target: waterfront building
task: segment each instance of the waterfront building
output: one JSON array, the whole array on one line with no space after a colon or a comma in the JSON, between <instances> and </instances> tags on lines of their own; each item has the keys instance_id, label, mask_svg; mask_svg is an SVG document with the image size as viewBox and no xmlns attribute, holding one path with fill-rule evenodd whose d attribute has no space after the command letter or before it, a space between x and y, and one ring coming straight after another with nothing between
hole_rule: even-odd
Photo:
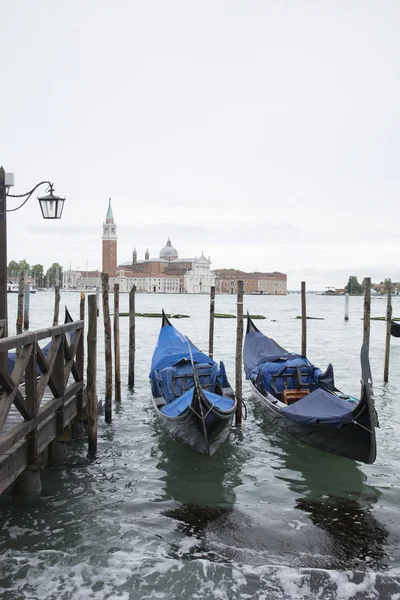
<instances>
[{"instance_id":1,"label":"waterfront building","mask_svg":"<svg viewBox=\"0 0 400 600\"><path fill-rule=\"evenodd\" d=\"M287 295L287 275L279 272L266 273L260 272L246 272L234 269L219 269L215 271L215 284L217 293L237 294L237 282L242 279L244 283L244 293L249 294Z\"/></svg>"}]
</instances>

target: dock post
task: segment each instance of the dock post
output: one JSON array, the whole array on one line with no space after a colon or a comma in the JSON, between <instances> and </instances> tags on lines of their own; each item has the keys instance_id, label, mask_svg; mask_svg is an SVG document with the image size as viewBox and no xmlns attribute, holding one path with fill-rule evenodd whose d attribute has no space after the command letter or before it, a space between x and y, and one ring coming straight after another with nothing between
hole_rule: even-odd
<instances>
[{"instance_id":1,"label":"dock post","mask_svg":"<svg viewBox=\"0 0 400 600\"><path fill-rule=\"evenodd\" d=\"M121 386L120 363L120 343L119 320L119 284L115 283L114 286L114 348L115 370L115 402L121 402Z\"/></svg>"},{"instance_id":2,"label":"dock post","mask_svg":"<svg viewBox=\"0 0 400 600\"><path fill-rule=\"evenodd\" d=\"M209 333L209 357L213 359L214 337L214 327L215 321L214 323L215 305L215 286L210 286L210 310Z\"/></svg>"},{"instance_id":3,"label":"dock post","mask_svg":"<svg viewBox=\"0 0 400 600\"><path fill-rule=\"evenodd\" d=\"M25 284L24 297L24 319L23 326L24 330L29 330L29 321L30 299L30 286L29 284Z\"/></svg>"},{"instance_id":4,"label":"dock post","mask_svg":"<svg viewBox=\"0 0 400 600\"><path fill-rule=\"evenodd\" d=\"M237 401L235 424L240 426L242 422L242 364L243 342L243 308L244 286L244 282L240 279L237 283L237 320L236 343L235 377L235 393Z\"/></svg>"},{"instance_id":5,"label":"dock post","mask_svg":"<svg viewBox=\"0 0 400 600\"><path fill-rule=\"evenodd\" d=\"M301 352L302 356L306 356L307 352L307 322L306 317L307 319L306 306L306 282L302 281L301 284L301 307L302 329Z\"/></svg>"},{"instance_id":6,"label":"dock post","mask_svg":"<svg viewBox=\"0 0 400 600\"><path fill-rule=\"evenodd\" d=\"M88 420L88 446L89 454L95 455L97 451L97 420L98 416L97 407L96 380L97 354L97 315L96 296L91 294L88 298L88 323L87 346L87 383L86 388Z\"/></svg>"},{"instance_id":7,"label":"dock post","mask_svg":"<svg viewBox=\"0 0 400 600\"><path fill-rule=\"evenodd\" d=\"M105 382L106 386L105 393L105 420L108 424L112 422L112 352L111 327L109 304L109 275L103 272L101 277L102 281L103 310L104 326L105 335L104 339L105 351ZM97 307L96 309L96 318L97 316Z\"/></svg>"},{"instance_id":8,"label":"dock post","mask_svg":"<svg viewBox=\"0 0 400 600\"><path fill-rule=\"evenodd\" d=\"M391 283L387 288L387 300L386 323L386 337L385 350L384 373L384 383L387 383L389 379L389 369L390 349L391 327L392 314Z\"/></svg>"},{"instance_id":9,"label":"dock post","mask_svg":"<svg viewBox=\"0 0 400 600\"><path fill-rule=\"evenodd\" d=\"M349 294L347 291L345 294L345 313L344 320L347 321L349 320Z\"/></svg>"},{"instance_id":10,"label":"dock post","mask_svg":"<svg viewBox=\"0 0 400 600\"><path fill-rule=\"evenodd\" d=\"M363 343L365 343L369 351L370 339L370 323L371 301L371 279L372 278L368 277L364 279L364 309L363 332Z\"/></svg>"},{"instance_id":11,"label":"dock post","mask_svg":"<svg viewBox=\"0 0 400 600\"><path fill-rule=\"evenodd\" d=\"M55 300L54 309L53 326L54 326L58 325L59 317L60 297L60 289L59 285L55 285Z\"/></svg>"},{"instance_id":12,"label":"dock post","mask_svg":"<svg viewBox=\"0 0 400 600\"><path fill-rule=\"evenodd\" d=\"M85 316L85 294L82 290L81 292L80 299L80 320L84 320Z\"/></svg>"},{"instance_id":13,"label":"dock post","mask_svg":"<svg viewBox=\"0 0 400 600\"><path fill-rule=\"evenodd\" d=\"M85 437L85 432L84 423L87 419L87 412L84 406L84 387L77 393L77 414L73 423L73 437ZM84 383L84 337L85 331L83 326L77 348L76 357L76 363L78 370L80 379L83 387ZM83 318L84 316L84 302L83 304Z\"/></svg>"},{"instance_id":14,"label":"dock post","mask_svg":"<svg viewBox=\"0 0 400 600\"><path fill-rule=\"evenodd\" d=\"M99 317L99 286L96 286L96 299L97 313L97 317Z\"/></svg>"},{"instance_id":15,"label":"dock post","mask_svg":"<svg viewBox=\"0 0 400 600\"><path fill-rule=\"evenodd\" d=\"M134 388L135 370L135 298L136 286L134 285L131 290L129 296L129 363L128 384L130 388Z\"/></svg>"},{"instance_id":16,"label":"dock post","mask_svg":"<svg viewBox=\"0 0 400 600\"><path fill-rule=\"evenodd\" d=\"M18 298L17 318L16 323L16 331L17 335L22 333L23 325L23 314L24 292L24 287L25 275L23 271L19 275Z\"/></svg>"}]
</instances>

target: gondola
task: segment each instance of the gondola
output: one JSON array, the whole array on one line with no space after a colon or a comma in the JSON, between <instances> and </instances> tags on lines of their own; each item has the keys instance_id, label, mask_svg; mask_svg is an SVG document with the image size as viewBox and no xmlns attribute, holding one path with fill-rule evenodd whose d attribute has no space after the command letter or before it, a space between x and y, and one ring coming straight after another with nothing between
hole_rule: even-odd
<instances>
[{"instance_id":1,"label":"gondola","mask_svg":"<svg viewBox=\"0 0 400 600\"><path fill-rule=\"evenodd\" d=\"M16 352L8 352L8 371L10 375L14 368L16 360ZM65 315L64 324L68 323L73 322L73 320L66 306L65 309ZM46 358L51 346L52 340L42 348L42 353ZM38 376L42 373L37 365L37 372ZM69 339L71 339L71 333L69 333Z\"/></svg>"},{"instance_id":2,"label":"gondola","mask_svg":"<svg viewBox=\"0 0 400 600\"><path fill-rule=\"evenodd\" d=\"M236 400L232 389L228 382L223 362L219 364L203 353L172 325L162 310L162 324L158 340L151 363L150 380L153 406L165 429L179 443L186 445L203 454L213 455L217 449L228 437L232 421L236 408Z\"/></svg>"},{"instance_id":3,"label":"gondola","mask_svg":"<svg viewBox=\"0 0 400 600\"><path fill-rule=\"evenodd\" d=\"M340 392L334 385L333 368L330 364L324 373L316 367L304 356L289 352L258 330L248 314L244 350L244 365L246 376L256 396L286 430L306 443L328 452L372 465L376 458L376 447L375 428L378 424L374 404L371 374L367 348L364 344L361 350L362 387L360 400Z\"/></svg>"},{"instance_id":4,"label":"gondola","mask_svg":"<svg viewBox=\"0 0 400 600\"><path fill-rule=\"evenodd\" d=\"M396 321L391 321L391 336L399 338L400 336L400 323L394 322Z\"/></svg>"}]
</instances>

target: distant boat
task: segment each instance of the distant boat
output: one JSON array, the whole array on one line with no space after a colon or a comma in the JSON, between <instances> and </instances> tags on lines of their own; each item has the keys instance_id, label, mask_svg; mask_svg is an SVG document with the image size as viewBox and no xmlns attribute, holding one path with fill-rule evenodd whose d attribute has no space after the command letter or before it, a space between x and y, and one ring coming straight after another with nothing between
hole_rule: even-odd
<instances>
[{"instance_id":1,"label":"distant boat","mask_svg":"<svg viewBox=\"0 0 400 600\"><path fill-rule=\"evenodd\" d=\"M228 436L236 407L236 399L227 379L223 363L218 364L201 351L185 336L173 327L163 311L162 326L152 360L150 378L153 406L165 429L175 440L203 454L212 455Z\"/></svg>"},{"instance_id":2,"label":"distant boat","mask_svg":"<svg viewBox=\"0 0 400 600\"><path fill-rule=\"evenodd\" d=\"M244 346L244 364L246 375L255 393L269 412L275 415L285 429L309 445L334 454L369 464L373 463L376 458L375 426L378 426L374 405L371 374L367 347L363 345L361 353L362 387L360 400L340 392L334 385L333 368L330 364L324 373L316 367L304 356L294 353L289 353L272 339L260 332L248 315L247 320L247 330Z\"/></svg>"},{"instance_id":3,"label":"distant boat","mask_svg":"<svg viewBox=\"0 0 400 600\"><path fill-rule=\"evenodd\" d=\"M19 284L9 281L8 283L7 281L7 293L18 293L19 289ZM37 290L36 291L36 287L33 283L30 288L30 293L35 294Z\"/></svg>"}]
</instances>

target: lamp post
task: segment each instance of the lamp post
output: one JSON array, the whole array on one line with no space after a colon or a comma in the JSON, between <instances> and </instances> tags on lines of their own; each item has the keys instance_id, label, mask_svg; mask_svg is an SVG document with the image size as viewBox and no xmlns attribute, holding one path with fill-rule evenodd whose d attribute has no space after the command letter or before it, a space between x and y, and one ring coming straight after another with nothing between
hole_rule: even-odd
<instances>
[{"instance_id":1,"label":"lamp post","mask_svg":"<svg viewBox=\"0 0 400 600\"><path fill-rule=\"evenodd\" d=\"M39 203L42 213L43 219L60 219L62 215L65 199L59 197L54 194L53 184L47 181L43 181L39 183L31 190L24 194L17 195L9 194L10 187L14 186L14 178L13 174L5 173L4 168L0 166L0 320L5 320L5 336L8 335L7 318L7 216L7 212L14 212L22 208L31 197L34 192L42 185L48 185L47 195L38 198ZM15 208L7 209L7 197L16 198L24 198L23 202Z\"/></svg>"}]
</instances>

